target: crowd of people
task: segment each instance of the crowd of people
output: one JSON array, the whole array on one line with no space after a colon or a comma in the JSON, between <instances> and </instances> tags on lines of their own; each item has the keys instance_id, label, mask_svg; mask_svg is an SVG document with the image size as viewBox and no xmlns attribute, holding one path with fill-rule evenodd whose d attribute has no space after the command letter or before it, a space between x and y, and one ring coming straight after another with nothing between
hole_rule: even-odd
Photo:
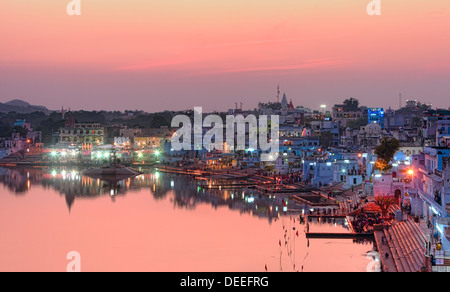
<instances>
[{"instance_id":1,"label":"crowd of people","mask_svg":"<svg viewBox=\"0 0 450 292\"><path fill-rule=\"evenodd\" d=\"M353 222L352 222L355 232L361 233L370 231L373 227L374 224L381 224L383 223L383 219L380 213L367 213L363 211L359 214L354 214L353 218Z\"/></svg>"}]
</instances>

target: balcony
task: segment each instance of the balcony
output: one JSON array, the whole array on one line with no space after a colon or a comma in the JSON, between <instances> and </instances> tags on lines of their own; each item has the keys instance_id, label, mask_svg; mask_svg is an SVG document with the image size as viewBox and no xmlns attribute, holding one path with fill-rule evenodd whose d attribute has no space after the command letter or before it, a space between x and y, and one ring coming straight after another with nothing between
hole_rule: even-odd
<instances>
[{"instance_id":1,"label":"balcony","mask_svg":"<svg viewBox=\"0 0 450 292\"><path fill-rule=\"evenodd\" d=\"M436 202L435 199L435 195L430 195L422 190L420 188L418 191L420 197L425 201L431 206L435 208L435 209L440 211L441 213L442 211L443 207Z\"/></svg>"}]
</instances>

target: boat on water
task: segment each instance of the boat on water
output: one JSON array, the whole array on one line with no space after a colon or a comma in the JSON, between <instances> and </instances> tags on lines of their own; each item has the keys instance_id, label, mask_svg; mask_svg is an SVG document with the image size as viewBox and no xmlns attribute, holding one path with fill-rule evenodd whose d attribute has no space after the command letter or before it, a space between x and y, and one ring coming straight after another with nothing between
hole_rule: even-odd
<instances>
[{"instance_id":1,"label":"boat on water","mask_svg":"<svg viewBox=\"0 0 450 292\"><path fill-rule=\"evenodd\" d=\"M92 178L112 182L116 182L137 176L143 173L130 167L126 167L120 164L117 160L114 153L112 163L109 165L104 167L89 169L82 174Z\"/></svg>"}]
</instances>

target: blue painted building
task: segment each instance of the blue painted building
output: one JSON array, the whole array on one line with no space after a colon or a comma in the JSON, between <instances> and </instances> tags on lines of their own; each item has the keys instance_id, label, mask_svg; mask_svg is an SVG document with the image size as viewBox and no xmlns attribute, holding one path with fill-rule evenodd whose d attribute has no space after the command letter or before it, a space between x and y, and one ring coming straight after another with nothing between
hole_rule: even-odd
<instances>
[{"instance_id":1,"label":"blue painted building","mask_svg":"<svg viewBox=\"0 0 450 292\"><path fill-rule=\"evenodd\" d=\"M368 123L371 124L371 123L375 123L380 125L383 130L384 128L384 122L385 112L383 108L369 108L368 111Z\"/></svg>"}]
</instances>

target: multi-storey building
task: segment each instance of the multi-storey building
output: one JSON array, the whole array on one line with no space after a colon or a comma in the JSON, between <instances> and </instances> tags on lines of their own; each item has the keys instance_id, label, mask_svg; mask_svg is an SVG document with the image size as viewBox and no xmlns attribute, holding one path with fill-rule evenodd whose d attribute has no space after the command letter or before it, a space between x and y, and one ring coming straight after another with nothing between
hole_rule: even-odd
<instances>
[{"instance_id":1,"label":"multi-storey building","mask_svg":"<svg viewBox=\"0 0 450 292\"><path fill-rule=\"evenodd\" d=\"M345 128L346 127L348 122L351 121L357 120L364 117L364 113L360 110L356 111L345 111L345 106L342 104L335 104L332 110L332 117L333 121L339 123L340 126Z\"/></svg>"},{"instance_id":2,"label":"multi-storey building","mask_svg":"<svg viewBox=\"0 0 450 292\"><path fill-rule=\"evenodd\" d=\"M439 145L438 140L439 133L447 122L442 121L450 121L450 110L443 110L439 109L437 110L429 110L425 112L422 121L422 136L426 144L431 146L435 145ZM439 128L439 124L440 126L442 128Z\"/></svg>"},{"instance_id":3,"label":"multi-storey building","mask_svg":"<svg viewBox=\"0 0 450 292\"><path fill-rule=\"evenodd\" d=\"M450 147L450 119L445 119L447 120L439 120L437 121L436 130L436 144L437 146L446 147Z\"/></svg>"},{"instance_id":4,"label":"multi-storey building","mask_svg":"<svg viewBox=\"0 0 450 292\"><path fill-rule=\"evenodd\" d=\"M414 185L417 190L417 196L413 196L411 199L412 214L423 219L423 222L428 225L433 234L439 238L442 242L445 251L450 251L450 243L448 239L450 236L450 218L449 214L450 208L450 148L446 147L425 147L423 154L413 156L413 171Z\"/></svg>"},{"instance_id":5,"label":"multi-storey building","mask_svg":"<svg viewBox=\"0 0 450 292\"><path fill-rule=\"evenodd\" d=\"M59 139L60 143L67 144L85 144L87 143L95 145L102 145L104 142L104 129L101 124L95 123L75 123L71 125L67 125L59 129Z\"/></svg>"},{"instance_id":6,"label":"multi-storey building","mask_svg":"<svg viewBox=\"0 0 450 292\"><path fill-rule=\"evenodd\" d=\"M337 147L339 144L340 140L339 125L337 122L329 121L313 121L311 123L314 136L320 136L325 133L328 132L332 135L331 137L331 141L330 141L332 146Z\"/></svg>"}]
</instances>

